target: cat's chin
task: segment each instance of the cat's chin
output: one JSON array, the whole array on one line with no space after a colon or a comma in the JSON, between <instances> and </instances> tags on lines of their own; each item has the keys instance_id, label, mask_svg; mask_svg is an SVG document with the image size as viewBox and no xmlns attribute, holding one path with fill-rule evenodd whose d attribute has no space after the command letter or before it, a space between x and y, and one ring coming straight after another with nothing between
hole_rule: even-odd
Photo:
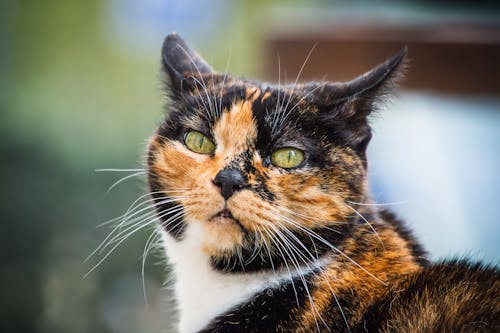
<instances>
[{"instance_id":1,"label":"cat's chin","mask_svg":"<svg viewBox=\"0 0 500 333\"><path fill-rule=\"evenodd\" d=\"M202 222L203 236L203 247L205 252L212 256L218 256L228 252L234 251L234 249L240 246L243 242L244 233L241 224L231 215L223 211L215 215L206 221Z\"/></svg>"}]
</instances>

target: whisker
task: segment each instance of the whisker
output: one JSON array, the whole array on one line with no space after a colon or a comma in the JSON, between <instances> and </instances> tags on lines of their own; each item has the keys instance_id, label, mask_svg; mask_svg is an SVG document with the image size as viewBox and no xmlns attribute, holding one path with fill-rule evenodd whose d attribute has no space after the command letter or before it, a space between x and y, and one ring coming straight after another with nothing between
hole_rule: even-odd
<instances>
[{"instance_id":1,"label":"whisker","mask_svg":"<svg viewBox=\"0 0 500 333\"><path fill-rule=\"evenodd\" d=\"M114 188L118 185L126 180L137 176L146 174L146 172L144 171L140 171L123 177L115 182L110 186L106 192L107 195L113 188Z\"/></svg>"},{"instance_id":2,"label":"whisker","mask_svg":"<svg viewBox=\"0 0 500 333\"><path fill-rule=\"evenodd\" d=\"M275 244L275 247L280 253L286 268L289 274L289 277L295 297L297 306L300 306L300 303L298 299L298 295L297 290L295 286L292 274L289 266L287 262L286 258L281 250L281 248L277 242L277 241L273 236L271 232L265 227L263 227L263 231L267 234L272 244Z\"/></svg>"},{"instance_id":3,"label":"whisker","mask_svg":"<svg viewBox=\"0 0 500 333\"><path fill-rule=\"evenodd\" d=\"M254 231L254 239L253 250L251 254L247 260L245 261L245 265L246 265L252 262L259 254L262 249L262 244L259 243L258 236L259 235L257 231Z\"/></svg>"},{"instance_id":4,"label":"whisker","mask_svg":"<svg viewBox=\"0 0 500 333\"><path fill-rule=\"evenodd\" d=\"M228 58L225 71L223 78L223 79L219 94L219 112L218 116L220 117L222 114L222 97L223 91L228 73L229 66L231 57L231 53L229 52Z\"/></svg>"},{"instance_id":5,"label":"whisker","mask_svg":"<svg viewBox=\"0 0 500 333\"><path fill-rule=\"evenodd\" d=\"M241 248L239 247L236 248L237 256L243 271L245 271L244 266L244 261L242 255Z\"/></svg>"},{"instance_id":6,"label":"whisker","mask_svg":"<svg viewBox=\"0 0 500 333\"><path fill-rule=\"evenodd\" d=\"M309 302L312 308L316 326L319 332L321 331L316 316L316 312L318 315L328 329L326 323L317 309L315 305L306 282L303 274L300 268L300 265L294 253L300 254L300 252L293 248L290 242L277 228L272 225L270 226L274 231L277 236L282 240L284 248L283 248L288 255L298 274L301 280L308 297ZM310 268L308 262L303 259L301 260L307 265L305 266ZM285 246L290 251L290 252L286 251ZM277 241L281 243L278 239Z\"/></svg>"},{"instance_id":7,"label":"whisker","mask_svg":"<svg viewBox=\"0 0 500 333\"><path fill-rule=\"evenodd\" d=\"M276 274L276 272L275 267L273 262L272 257L269 246L267 243L267 239L263 236L262 231L259 227L258 230L260 234L262 237L264 243L263 243L269 258L272 269L275 274ZM264 231L265 233L265 230Z\"/></svg>"},{"instance_id":8,"label":"whisker","mask_svg":"<svg viewBox=\"0 0 500 333\"><path fill-rule=\"evenodd\" d=\"M278 65L278 94L275 109L273 115L271 124L272 124L271 132L274 136L275 135L276 125L277 122L278 108L280 105L281 82L281 63L279 53L277 53Z\"/></svg>"},{"instance_id":9,"label":"whisker","mask_svg":"<svg viewBox=\"0 0 500 333\"><path fill-rule=\"evenodd\" d=\"M178 46L186 55L189 59L191 63L194 67L198 73L203 83L203 86L202 86L205 92L209 106L209 111L212 115L213 113L213 107L208 93L208 89L205 82L203 78L203 76L199 68L196 64L194 60L188 52L179 44L177 44L177 48Z\"/></svg>"},{"instance_id":10,"label":"whisker","mask_svg":"<svg viewBox=\"0 0 500 333\"><path fill-rule=\"evenodd\" d=\"M125 229L126 230L121 230L121 227L125 226L125 221L135 215L140 213L142 211L150 209L155 207L158 205L174 201L169 199L168 199L141 209L141 210L134 213L123 220L110 232L108 234L105 238L97 247L83 262L86 262L93 256L98 252L100 253L117 237L123 232L130 230L130 226ZM130 220L130 224L135 225L138 221L142 221L143 219L151 217L152 215L156 215L156 212L148 212L143 215ZM117 231L119 231L117 235L113 236ZM165 210L168 212L171 210Z\"/></svg>"},{"instance_id":11,"label":"whisker","mask_svg":"<svg viewBox=\"0 0 500 333\"><path fill-rule=\"evenodd\" d=\"M107 247L123 238L125 233L137 226L144 223L149 224L151 220L159 219L165 216L173 213L182 210L182 206L175 206L164 211L160 214L156 214L156 212L150 212L146 214L139 219L135 222L131 223L124 229L119 231L119 233L109 240L107 244L102 248L101 248L99 252L102 253Z\"/></svg>"},{"instance_id":12,"label":"whisker","mask_svg":"<svg viewBox=\"0 0 500 333\"><path fill-rule=\"evenodd\" d=\"M388 285L383 281L381 280L372 273L367 270L354 260L342 251L323 238L323 237L311 230L302 226L301 225L285 216L283 216L284 220L293 225L304 232L309 234L339 254L361 269L367 274L376 280L384 285Z\"/></svg>"},{"instance_id":13,"label":"whisker","mask_svg":"<svg viewBox=\"0 0 500 333\"><path fill-rule=\"evenodd\" d=\"M145 269L146 259L148 254L159 236L161 237L161 234L159 233L157 228L155 228L151 233L146 242L144 248L142 256L142 262L141 271L142 283L144 300L146 305L148 305L147 294L146 290L145 277Z\"/></svg>"},{"instance_id":14,"label":"whisker","mask_svg":"<svg viewBox=\"0 0 500 333\"><path fill-rule=\"evenodd\" d=\"M206 86L203 80L203 83L198 80L195 76L191 75L191 77L196 83L195 87L198 95L202 101L204 108L208 111L207 115L208 114L210 119L213 120L215 119L212 113L212 108L209 95ZM202 88L206 96L206 102L205 104L205 100L198 88L198 84ZM208 108L206 104L207 102L208 104Z\"/></svg>"},{"instance_id":15,"label":"whisker","mask_svg":"<svg viewBox=\"0 0 500 333\"><path fill-rule=\"evenodd\" d=\"M175 201L179 201L184 199L191 198L198 196L197 194L190 194L186 195L178 196L169 195L168 197L163 196L163 197L150 198L142 202L134 207L135 204L142 198L149 195L157 194L162 193L162 194L179 193L189 190L189 189L185 190L167 190L145 193L147 194L142 195L131 204L127 210L126 213L121 216L105 222L101 224L108 224L108 222L114 221L122 217L125 218L131 212L148 202L154 201L159 200L157 201L173 199ZM148 207L154 207L153 205ZM135 215L135 213L132 215L131 216ZM166 202L162 202L162 204L164 203Z\"/></svg>"},{"instance_id":16,"label":"whisker","mask_svg":"<svg viewBox=\"0 0 500 333\"><path fill-rule=\"evenodd\" d=\"M289 95L289 97L286 105L282 109L284 113L283 114L281 118L279 123L279 127L283 124L284 120L283 118L286 118L287 116L284 117L285 114L290 114L288 113L290 112L286 113L286 109L287 109L295 91L299 79L305 66L306 65L318 43L317 41L312 47L306 57L297 75L293 85L292 90Z\"/></svg>"},{"instance_id":17,"label":"whisker","mask_svg":"<svg viewBox=\"0 0 500 333\"><path fill-rule=\"evenodd\" d=\"M162 193L162 191L158 191L154 192L150 192L142 195L137 198L127 209L125 213L117 217L105 221L101 223L96 226L97 228L110 224L114 222L122 219L126 217L129 213L130 212L136 209L146 203L155 200L154 198L150 198L143 201L139 204L135 206L141 199L147 196L154 194Z\"/></svg>"},{"instance_id":18,"label":"whisker","mask_svg":"<svg viewBox=\"0 0 500 333\"><path fill-rule=\"evenodd\" d=\"M385 249L384 243L383 242L378 233L370 222L358 211L349 205L346 206L351 209L357 215L369 226L372 231L376 236L384 249Z\"/></svg>"},{"instance_id":19,"label":"whisker","mask_svg":"<svg viewBox=\"0 0 500 333\"><path fill-rule=\"evenodd\" d=\"M133 234L149 225L154 222L155 222L160 219L160 216L158 216L144 224L143 224L136 228L127 235L122 237L121 240L116 243L101 260L90 269L83 277L86 278L103 262L114 252L114 250ZM173 220L169 219L169 223Z\"/></svg>"},{"instance_id":20,"label":"whisker","mask_svg":"<svg viewBox=\"0 0 500 333\"><path fill-rule=\"evenodd\" d=\"M330 284L329 281L326 281L329 288L339 309L343 319L346 325L346 327L349 333L351 332L351 330L346 316L341 306L337 296ZM326 277L325 278L326 280Z\"/></svg>"},{"instance_id":21,"label":"whisker","mask_svg":"<svg viewBox=\"0 0 500 333\"><path fill-rule=\"evenodd\" d=\"M322 87L320 86L318 86L312 89L298 100L294 106L288 111L286 111L286 107L287 109L288 105L283 109L283 115L280 120L279 122L279 126L277 127L281 127L288 117L293 111L294 109L300 105L300 103L313 93L320 88Z\"/></svg>"},{"instance_id":22,"label":"whisker","mask_svg":"<svg viewBox=\"0 0 500 333\"><path fill-rule=\"evenodd\" d=\"M327 227L322 224L316 223L320 222L332 224L347 224L351 222L343 221L337 221L320 219L310 216L299 213L292 210L283 206L275 205L278 209L284 210L284 211L301 218L307 221L312 222L316 225L320 227ZM332 229L330 230L334 231L339 232L339 231Z\"/></svg>"},{"instance_id":23,"label":"whisker","mask_svg":"<svg viewBox=\"0 0 500 333\"><path fill-rule=\"evenodd\" d=\"M93 171L98 172L133 172L146 171L146 169L128 169L110 168L102 168L100 169L96 169Z\"/></svg>"},{"instance_id":24,"label":"whisker","mask_svg":"<svg viewBox=\"0 0 500 333\"><path fill-rule=\"evenodd\" d=\"M346 203L354 205L363 206L384 206L397 205L406 204L412 202L409 200L402 200L404 201L400 201L385 203L365 203L349 201L346 201Z\"/></svg>"},{"instance_id":25,"label":"whisker","mask_svg":"<svg viewBox=\"0 0 500 333\"><path fill-rule=\"evenodd\" d=\"M316 258L299 239L287 228L280 223L277 224L281 227L281 230L285 231L289 236L307 252L307 254L309 254L312 260L315 261L319 260L319 259L316 255ZM314 245L314 242L311 238L311 240Z\"/></svg>"},{"instance_id":26,"label":"whisker","mask_svg":"<svg viewBox=\"0 0 500 333\"><path fill-rule=\"evenodd\" d=\"M214 119L218 115L219 111L217 107L217 98L215 90L214 75L214 73L212 72L210 73L211 77L211 81L210 79L211 87L211 101L213 100L214 109L213 111L214 115Z\"/></svg>"}]
</instances>

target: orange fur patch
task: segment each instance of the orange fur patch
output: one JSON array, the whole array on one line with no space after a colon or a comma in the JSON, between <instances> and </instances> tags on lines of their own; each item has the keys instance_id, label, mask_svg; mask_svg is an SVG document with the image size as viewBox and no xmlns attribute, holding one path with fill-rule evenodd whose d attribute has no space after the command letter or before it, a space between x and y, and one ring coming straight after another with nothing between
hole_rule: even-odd
<instances>
[{"instance_id":1,"label":"orange fur patch","mask_svg":"<svg viewBox=\"0 0 500 333\"><path fill-rule=\"evenodd\" d=\"M228 160L240 153L246 151L255 140L257 133L251 107L251 102L247 101L243 101L232 106L231 110L223 114L219 121L214 126L213 131L217 146L216 154L219 159Z\"/></svg>"},{"instance_id":2,"label":"orange fur patch","mask_svg":"<svg viewBox=\"0 0 500 333\"><path fill-rule=\"evenodd\" d=\"M388 287L388 284L401 277L418 271L421 267L415 262L407 245L392 229L384 229L378 232L380 239L372 233L363 237L372 244L373 248L369 252L359 254L359 244L355 237L349 240L344 250L345 256L338 254L336 260L320 274L316 277L312 294L313 305L309 304L296 312L301 316L300 321L303 325L299 332L309 332L316 328L316 321L320 322L319 314L324 313L330 305L338 306L335 300L335 296L347 293L355 292L360 303L356 308L356 312L348 319L350 324L357 322L371 302L384 293ZM357 263L349 261L348 256Z\"/></svg>"},{"instance_id":3,"label":"orange fur patch","mask_svg":"<svg viewBox=\"0 0 500 333\"><path fill-rule=\"evenodd\" d=\"M247 101L249 101L253 103L260 95L261 93L260 89L256 87L251 87L246 89L246 97Z\"/></svg>"},{"instance_id":4,"label":"orange fur patch","mask_svg":"<svg viewBox=\"0 0 500 333\"><path fill-rule=\"evenodd\" d=\"M190 150L182 143L178 141L166 141L159 137L153 138L150 145L150 150L154 155L153 162L151 166L152 172L156 174L161 185L165 190L165 194L170 197L180 196L179 201L184 207L186 219L186 223L193 219L201 222L206 233L205 249L208 253L213 254L231 250L242 243L242 229L235 223L227 219L222 219L214 216L224 209L225 203L218 188L211 182L217 173L236 155L247 150L253 143L256 137L256 129L252 113L250 102L245 101L234 105L220 119L215 125L213 130L216 147L216 151L214 156L199 154ZM242 212L234 215L241 216L246 214ZM259 93L255 90L254 95Z\"/></svg>"},{"instance_id":5,"label":"orange fur patch","mask_svg":"<svg viewBox=\"0 0 500 333\"><path fill-rule=\"evenodd\" d=\"M271 93L269 92L267 92L263 94L261 100L261 102L265 102L265 100L271 96Z\"/></svg>"}]
</instances>

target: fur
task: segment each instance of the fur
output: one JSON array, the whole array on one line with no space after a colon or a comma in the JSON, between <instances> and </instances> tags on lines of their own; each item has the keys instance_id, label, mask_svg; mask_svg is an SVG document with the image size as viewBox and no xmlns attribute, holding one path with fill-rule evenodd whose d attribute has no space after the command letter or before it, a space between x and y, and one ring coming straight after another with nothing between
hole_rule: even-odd
<instances>
[{"instance_id":1,"label":"fur","mask_svg":"<svg viewBox=\"0 0 500 333\"><path fill-rule=\"evenodd\" d=\"M368 116L379 108L399 78L404 67L405 48L370 71L347 83L312 82L307 84L274 85L236 78L217 73L175 33L166 38L162 52L162 61L168 96L167 115L151 139L148 152L149 182L160 222L167 255L173 266L176 281L175 290L180 312L180 332L367 332L478 331L491 332L500 330L500 272L495 268L459 261L434 264L427 261L425 252L409 230L390 212L373 205L368 191L366 147L371 137ZM275 164L271 158L276 151L288 148L302 151L303 160L287 168ZM196 131L212 143L213 150L203 153L194 152L184 140L189 131Z\"/></svg>"}]
</instances>

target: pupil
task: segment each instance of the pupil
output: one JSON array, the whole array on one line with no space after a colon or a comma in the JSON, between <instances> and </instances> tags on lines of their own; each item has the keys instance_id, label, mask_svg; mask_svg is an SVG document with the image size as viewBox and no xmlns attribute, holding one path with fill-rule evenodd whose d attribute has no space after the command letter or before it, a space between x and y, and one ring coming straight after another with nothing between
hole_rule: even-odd
<instances>
[{"instance_id":1,"label":"pupil","mask_svg":"<svg viewBox=\"0 0 500 333\"><path fill-rule=\"evenodd\" d=\"M204 139L205 138L201 137L199 139L199 148L201 148L203 144Z\"/></svg>"},{"instance_id":2,"label":"pupil","mask_svg":"<svg viewBox=\"0 0 500 333\"><path fill-rule=\"evenodd\" d=\"M290 162L292 158L293 153L294 152L290 151L288 153L288 162Z\"/></svg>"}]
</instances>

